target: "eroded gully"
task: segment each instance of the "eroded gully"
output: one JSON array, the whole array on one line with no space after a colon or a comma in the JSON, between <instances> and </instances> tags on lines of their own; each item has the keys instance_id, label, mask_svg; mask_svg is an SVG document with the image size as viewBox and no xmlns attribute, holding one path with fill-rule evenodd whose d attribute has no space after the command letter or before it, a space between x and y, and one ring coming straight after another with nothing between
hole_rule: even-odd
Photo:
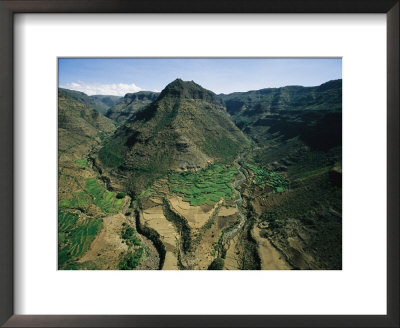
<instances>
[{"instance_id":1,"label":"eroded gully","mask_svg":"<svg viewBox=\"0 0 400 328\"><path fill-rule=\"evenodd\" d=\"M246 180L246 177L244 173L243 174L243 169L239 162L241 158L241 154L235 159L234 163L239 173L239 178L233 182L233 186L238 196L238 197L235 201L235 205L239 216L240 222L231 229L223 233L222 241L225 243L232 238L238 233L240 229L242 229L246 221L246 217L244 213L242 212L241 207L243 201L241 193L237 187L241 184Z\"/></svg>"}]
</instances>

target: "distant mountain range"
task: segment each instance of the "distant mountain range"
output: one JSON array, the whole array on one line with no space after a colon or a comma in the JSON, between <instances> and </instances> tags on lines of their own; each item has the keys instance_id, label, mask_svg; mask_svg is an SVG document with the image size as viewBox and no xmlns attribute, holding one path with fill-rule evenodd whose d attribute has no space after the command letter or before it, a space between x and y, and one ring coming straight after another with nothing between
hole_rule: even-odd
<instances>
[{"instance_id":1,"label":"distant mountain range","mask_svg":"<svg viewBox=\"0 0 400 328\"><path fill-rule=\"evenodd\" d=\"M262 143L268 139L275 138L279 135L286 140L297 136L314 149L322 149L326 150L335 146L341 145L342 79L327 82L319 86L313 87L291 86L279 88L270 88L253 91L234 93L220 96L224 103L228 112L236 124L240 128L248 135Z\"/></svg>"},{"instance_id":2,"label":"distant mountain range","mask_svg":"<svg viewBox=\"0 0 400 328\"><path fill-rule=\"evenodd\" d=\"M104 115L109 108L113 106L120 101L121 97L117 96L109 95L95 95L89 96L82 92L61 88L59 88L59 94L60 94L66 97L69 97L78 101L94 108Z\"/></svg>"}]
</instances>

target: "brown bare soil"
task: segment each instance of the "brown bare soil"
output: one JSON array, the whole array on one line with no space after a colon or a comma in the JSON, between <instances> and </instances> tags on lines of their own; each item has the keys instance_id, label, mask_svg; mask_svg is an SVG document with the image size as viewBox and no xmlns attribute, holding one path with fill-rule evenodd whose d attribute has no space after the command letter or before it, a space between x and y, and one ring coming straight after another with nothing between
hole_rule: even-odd
<instances>
[{"instance_id":1,"label":"brown bare soil","mask_svg":"<svg viewBox=\"0 0 400 328\"><path fill-rule=\"evenodd\" d=\"M284 258L284 256L273 247L269 241L269 240L260 236L260 232L263 231L257 226L259 225L254 225L252 232L252 237L256 240L258 247L258 252L260 257L261 263L261 270L289 270L293 268L288 264Z\"/></svg>"},{"instance_id":2,"label":"brown bare soil","mask_svg":"<svg viewBox=\"0 0 400 328\"><path fill-rule=\"evenodd\" d=\"M80 262L93 261L98 269L118 269L119 258L120 254L125 252L128 250L128 246L122 242L121 235L121 227L123 222L128 223L128 221L125 216L120 213L119 214L103 218L103 229L96 237L87 253L78 261Z\"/></svg>"},{"instance_id":3,"label":"brown bare soil","mask_svg":"<svg viewBox=\"0 0 400 328\"><path fill-rule=\"evenodd\" d=\"M213 206L208 205L192 206L187 202L183 201L180 196L175 196L168 199L171 205L172 210L173 210L180 215L186 218L189 225L192 229L200 229L210 218L214 212L221 202L218 203Z\"/></svg>"},{"instance_id":4,"label":"brown bare soil","mask_svg":"<svg viewBox=\"0 0 400 328\"><path fill-rule=\"evenodd\" d=\"M144 211L141 214L141 221L145 225L154 230L158 232L161 240L165 246L166 250L166 254L163 269L168 270L173 270L178 269L177 257L178 249L177 244L180 240L180 237L175 228L173 224L166 219L163 212L163 207L160 205L142 210Z\"/></svg>"},{"instance_id":5,"label":"brown bare soil","mask_svg":"<svg viewBox=\"0 0 400 328\"><path fill-rule=\"evenodd\" d=\"M236 235L235 237L231 239L226 255L224 269L227 270L238 270L240 267L240 259L239 255L240 253L238 249L239 243L239 235Z\"/></svg>"}]
</instances>

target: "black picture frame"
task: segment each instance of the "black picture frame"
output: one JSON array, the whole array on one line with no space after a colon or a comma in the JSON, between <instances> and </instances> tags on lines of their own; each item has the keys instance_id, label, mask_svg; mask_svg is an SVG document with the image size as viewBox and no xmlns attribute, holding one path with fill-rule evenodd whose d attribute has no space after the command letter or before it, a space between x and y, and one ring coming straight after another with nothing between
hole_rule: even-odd
<instances>
[{"instance_id":1,"label":"black picture frame","mask_svg":"<svg viewBox=\"0 0 400 328\"><path fill-rule=\"evenodd\" d=\"M0 146L1 152L0 163L0 323L6 327L202 327L377 327L399 327L399 162L399 0L211 0L195 1L173 0L61 0L57 1L51 0L0 0ZM136 315L122 315L112 316L92 315L14 315L13 278L13 210L14 206L13 185L14 181L13 106L13 17L15 13L385 13L387 17L387 315L295 315L289 316L275 315L235 316L215 315L211 316L205 315L162 315L158 316Z\"/></svg>"}]
</instances>

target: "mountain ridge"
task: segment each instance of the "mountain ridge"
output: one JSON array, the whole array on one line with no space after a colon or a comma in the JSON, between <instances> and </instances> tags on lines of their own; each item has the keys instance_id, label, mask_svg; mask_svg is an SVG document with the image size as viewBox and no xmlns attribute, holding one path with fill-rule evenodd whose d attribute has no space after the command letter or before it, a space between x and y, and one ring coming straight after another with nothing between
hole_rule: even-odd
<instances>
[{"instance_id":1,"label":"mountain ridge","mask_svg":"<svg viewBox=\"0 0 400 328\"><path fill-rule=\"evenodd\" d=\"M94 108L104 115L110 107L109 106L121 98L117 96L105 95L96 95L90 96L83 92L78 91L59 87L58 90L59 95L67 96L87 105Z\"/></svg>"},{"instance_id":2,"label":"mountain ridge","mask_svg":"<svg viewBox=\"0 0 400 328\"><path fill-rule=\"evenodd\" d=\"M265 143L269 139L280 138L284 140L298 137L309 146L316 149L326 149L341 144L342 83L342 79L328 81L318 86L309 87L297 86L289 86L278 88L267 88L253 91L236 93L221 96L228 112L237 126L258 143ZM318 140L318 136L323 136L322 140Z\"/></svg>"}]
</instances>

